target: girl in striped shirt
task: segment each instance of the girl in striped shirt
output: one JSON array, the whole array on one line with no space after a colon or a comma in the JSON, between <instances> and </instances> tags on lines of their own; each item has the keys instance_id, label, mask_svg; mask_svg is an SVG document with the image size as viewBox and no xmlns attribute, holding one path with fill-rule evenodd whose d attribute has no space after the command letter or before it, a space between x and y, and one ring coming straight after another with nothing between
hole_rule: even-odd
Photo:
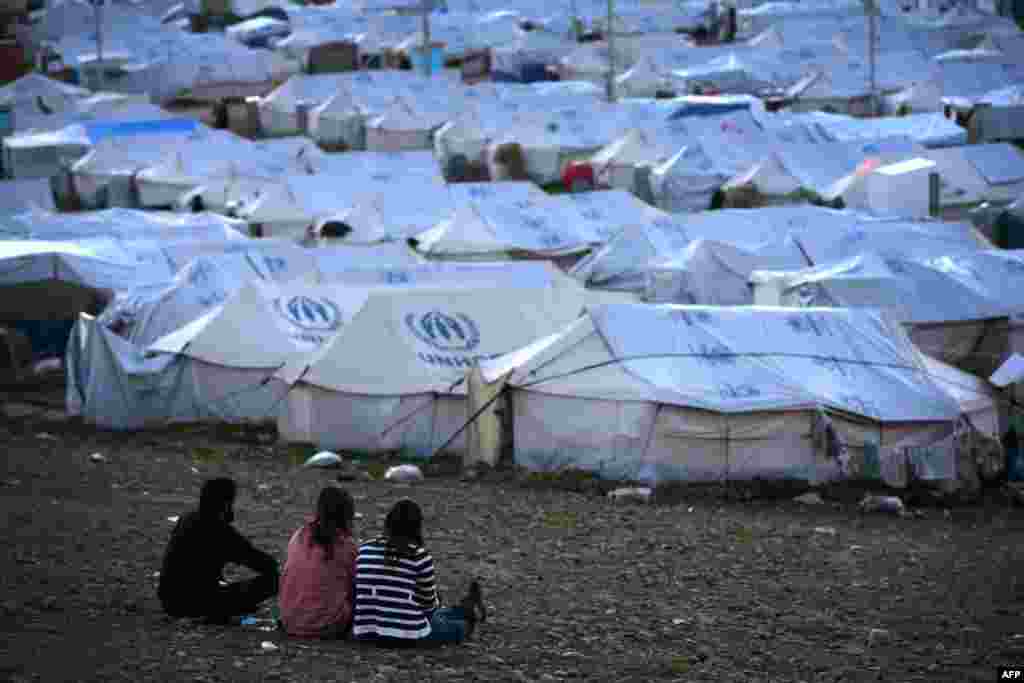
<instances>
[{"instance_id":1,"label":"girl in striped shirt","mask_svg":"<svg viewBox=\"0 0 1024 683\"><path fill-rule=\"evenodd\" d=\"M355 574L355 606L353 624L353 637L362 640L372 640L383 644L410 645L421 643L458 643L471 636L477 621L483 621L486 616L479 583L472 582L467 596L455 607L441 608L436 585L433 558L424 546L422 536L422 512L416 503L407 498L397 502L387 516L385 536L362 544L359 549Z\"/></svg>"}]
</instances>

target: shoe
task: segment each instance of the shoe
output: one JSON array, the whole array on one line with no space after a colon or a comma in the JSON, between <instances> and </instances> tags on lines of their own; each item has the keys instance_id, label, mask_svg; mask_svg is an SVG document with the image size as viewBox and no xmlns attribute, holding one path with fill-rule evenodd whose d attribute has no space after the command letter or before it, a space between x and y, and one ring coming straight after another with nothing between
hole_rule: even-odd
<instances>
[{"instance_id":1,"label":"shoe","mask_svg":"<svg viewBox=\"0 0 1024 683\"><path fill-rule=\"evenodd\" d=\"M467 609L467 612L473 615L474 620L482 622L486 620L486 608L483 601L482 594L482 590L478 580L473 580L470 585L467 595L463 602L464 607Z\"/></svg>"}]
</instances>

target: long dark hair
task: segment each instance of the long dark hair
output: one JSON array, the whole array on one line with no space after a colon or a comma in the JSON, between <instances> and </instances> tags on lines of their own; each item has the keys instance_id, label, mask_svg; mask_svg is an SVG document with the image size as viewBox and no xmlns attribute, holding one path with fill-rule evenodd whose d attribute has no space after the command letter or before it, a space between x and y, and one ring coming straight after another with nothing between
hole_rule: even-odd
<instances>
[{"instance_id":1,"label":"long dark hair","mask_svg":"<svg viewBox=\"0 0 1024 683\"><path fill-rule=\"evenodd\" d=\"M333 546L339 532L343 531L351 533L354 514L354 502L352 496L346 491L338 487L328 486L321 491L317 501L315 518L312 524L311 544L321 545L325 552L325 560L333 557Z\"/></svg>"},{"instance_id":2,"label":"long dark hair","mask_svg":"<svg viewBox=\"0 0 1024 683\"><path fill-rule=\"evenodd\" d=\"M237 486L233 479L225 477L217 477L206 481L203 485L200 493L199 512L202 517L212 519L219 517L230 523L232 519L232 509L237 493Z\"/></svg>"},{"instance_id":3,"label":"long dark hair","mask_svg":"<svg viewBox=\"0 0 1024 683\"><path fill-rule=\"evenodd\" d=\"M409 498L397 501L387 516L385 522L389 555L393 559L405 558L412 559L417 549L423 546L422 526L423 516L420 507Z\"/></svg>"}]
</instances>

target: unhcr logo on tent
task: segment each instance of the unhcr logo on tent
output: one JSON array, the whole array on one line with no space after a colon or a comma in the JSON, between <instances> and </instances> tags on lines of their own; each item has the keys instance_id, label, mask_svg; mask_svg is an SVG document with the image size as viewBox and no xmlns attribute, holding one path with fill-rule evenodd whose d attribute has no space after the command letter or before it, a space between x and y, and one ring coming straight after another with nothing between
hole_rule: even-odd
<instances>
[{"instance_id":1,"label":"unhcr logo on tent","mask_svg":"<svg viewBox=\"0 0 1024 683\"><path fill-rule=\"evenodd\" d=\"M307 330L326 331L333 331L339 327L341 320L340 312L335 304L329 300L301 295L292 297L286 300L278 298L275 302L275 306L280 314L297 327Z\"/></svg>"},{"instance_id":2,"label":"unhcr logo on tent","mask_svg":"<svg viewBox=\"0 0 1024 683\"><path fill-rule=\"evenodd\" d=\"M468 351L477 347L481 339L477 325L467 316L461 313L450 315L435 310L421 315L411 314L406 315L405 320L406 325L416 338L432 347L441 351Z\"/></svg>"}]
</instances>

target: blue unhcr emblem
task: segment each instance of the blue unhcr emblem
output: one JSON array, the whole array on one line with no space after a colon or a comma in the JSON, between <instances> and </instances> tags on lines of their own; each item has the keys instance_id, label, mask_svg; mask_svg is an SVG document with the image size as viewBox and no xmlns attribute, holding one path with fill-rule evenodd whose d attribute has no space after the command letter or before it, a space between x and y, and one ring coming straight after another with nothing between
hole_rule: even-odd
<instances>
[{"instance_id":1,"label":"blue unhcr emblem","mask_svg":"<svg viewBox=\"0 0 1024 683\"><path fill-rule=\"evenodd\" d=\"M335 304L329 300L304 296L295 296L285 301L279 298L275 303L278 311L293 324L303 329L322 331L332 331L338 329L341 319L340 312Z\"/></svg>"},{"instance_id":2,"label":"blue unhcr emblem","mask_svg":"<svg viewBox=\"0 0 1024 683\"><path fill-rule=\"evenodd\" d=\"M479 327L466 315L459 313L452 315L445 314L438 311L432 311L419 316L411 313L405 316L406 325L416 338L434 348L443 351L468 351L478 347L480 340Z\"/></svg>"}]
</instances>

